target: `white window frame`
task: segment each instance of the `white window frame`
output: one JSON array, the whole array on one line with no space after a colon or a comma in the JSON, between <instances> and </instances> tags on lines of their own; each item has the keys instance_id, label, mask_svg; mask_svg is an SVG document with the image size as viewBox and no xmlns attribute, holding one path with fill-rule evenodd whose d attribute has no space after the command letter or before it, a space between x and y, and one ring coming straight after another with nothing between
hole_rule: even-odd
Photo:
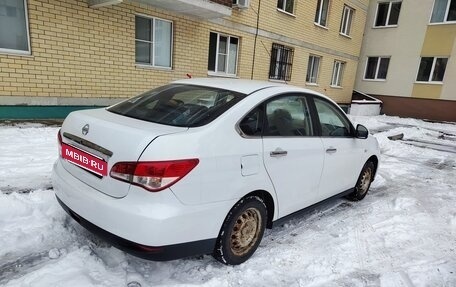
<instances>
[{"instance_id":1,"label":"white window frame","mask_svg":"<svg viewBox=\"0 0 456 287\"><path fill-rule=\"evenodd\" d=\"M151 63L136 62L136 58L134 63L138 66L149 67L151 67L159 69L172 70L173 64L173 57L174 35L174 22L171 20L164 19L156 17L154 17L142 14L136 13L135 16L146 18L152 20L152 24L153 28L152 33L153 33L151 41L148 41L140 39L136 39L136 36L135 39L135 43L137 41L146 43L150 43L152 45L151 58ZM158 20L171 23L171 32L170 55L170 65L169 67L165 66L156 66L155 63L155 35L156 37L155 28L156 27L155 22L157 20ZM136 31L136 25L135 27L135 33Z\"/></svg>"},{"instance_id":2,"label":"white window frame","mask_svg":"<svg viewBox=\"0 0 456 287\"><path fill-rule=\"evenodd\" d=\"M445 12L444 20L441 22L431 22L433 13L434 12L435 4L435 0L433 2L433 8L430 15L429 22L430 25L437 25L448 24L452 24L456 23L456 20L448 21L446 20L448 16L449 10L450 4L451 6L451 1L456 1L456 0L448 0Z\"/></svg>"},{"instance_id":3,"label":"white window frame","mask_svg":"<svg viewBox=\"0 0 456 287\"><path fill-rule=\"evenodd\" d=\"M322 58L321 56L311 54L310 56L309 54L309 60L308 65L311 65L310 72L309 81L306 81L306 84L311 85L318 85L318 80L320 69L321 62ZM316 73L315 81L312 81L312 75L315 69L315 58L317 58L319 59ZM307 79L307 74L306 77ZM312 57L312 61L311 59Z\"/></svg>"},{"instance_id":4,"label":"white window frame","mask_svg":"<svg viewBox=\"0 0 456 287\"><path fill-rule=\"evenodd\" d=\"M236 77L238 69L238 63L240 43L240 39L239 37L226 34L212 31L209 32L212 33L217 34L216 53L215 64L214 71L208 71L208 75L221 76ZM226 71L218 71L219 49L220 36L227 37L227 51L225 63ZM228 68L230 57L230 51L229 47L231 38L235 38L238 39L236 58L235 65L235 72L234 74L230 73L228 73Z\"/></svg>"},{"instance_id":5,"label":"white window frame","mask_svg":"<svg viewBox=\"0 0 456 287\"><path fill-rule=\"evenodd\" d=\"M341 88L342 86L343 75L344 73L346 62L338 60L335 60L333 66L333 70L332 75L331 82L330 86L333 87ZM337 66L337 70L336 68Z\"/></svg>"},{"instance_id":6,"label":"white window frame","mask_svg":"<svg viewBox=\"0 0 456 287\"><path fill-rule=\"evenodd\" d=\"M281 66L276 64L273 76L274 80L275 78L279 78L280 71L281 67L283 70L283 66ZM281 50L277 50L276 58L274 60L277 64L278 60L282 57L281 53L282 55L282 50L280 49Z\"/></svg>"},{"instance_id":7,"label":"white window frame","mask_svg":"<svg viewBox=\"0 0 456 287\"><path fill-rule=\"evenodd\" d=\"M381 78L378 78L378 74L380 65L381 59L390 59L391 61L391 57L389 56L368 56L366 62L363 76L363 80L368 81L386 81L386 77L385 79ZM366 79L366 75L368 64L369 57L370 58L377 58L377 61L375 75L373 79L367 78ZM388 64L388 70L389 68L389 62Z\"/></svg>"},{"instance_id":8,"label":"white window frame","mask_svg":"<svg viewBox=\"0 0 456 287\"><path fill-rule=\"evenodd\" d=\"M28 50L21 50L11 49L1 48L0 46L0 53L3 54L23 55L31 55L31 44L30 37L29 24L28 9L27 0L23 0L24 4L25 16L25 21L27 37Z\"/></svg>"},{"instance_id":9,"label":"white window frame","mask_svg":"<svg viewBox=\"0 0 456 287\"><path fill-rule=\"evenodd\" d=\"M351 38L350 35L351 30L355 11L356 10L347 5L344 5L341 23L340 32L341 35L346 36ZM347 30L349 30L348 34L347 31Z\"/></svg>"},{"instance_id":10,"label":"white window frame","mask_svg":"<svg viewBox=\"0 0 456 287\"><path fill-rule=\"evenodd\" d=\"M329 14L331 2L331 0L321 0L320 5L320 6L318 9L318 21L313 23L316 24L318 26L322 27L327 28L329 20ZM326 12L326 24L324 25L321 24L323 5L324 1L328 1L328 8ZM317 3L318 5L318 2Z\"/></svg>"},{"instance_id":11,"label":"white window frame","mask_svg":"<svg viewBox=\"0 0 456 287\"><path fill-rule=\"evenodd\" d=\"M392 4L402 2L402 0L401 1L380 1L377 3L375 16L373 26L373 28L384 28L397 27L398 25L399 24L394 24L390 25L388 24L391 12ZM383 3L387 3L388 2L388 11L386 20L384 26L376 26L377 19L378 15L378 9L379 5ZM402 7L401 5L401 9L402 11ZM400 15L399 16L400 18Z\"/></svg>"},{"instance_id":12,"label":"white window frame","mask_svg":"<svg viewBox=\"0 0 456 287\"><path fill-rule=\"evenodd\" d=\"M294 0L293 1L293 7L292 12L287 11L285 10L286 6L286 5L289 0L282 0L284 1L283 3L283 7L278 7L277 10L281 12L283 12L290 15L294 16L295 10L296 1Z\"/></svg>"},{"instance_id":13,"label":"white window frame","mask_svg":"<svg viewBox=\"0 0 456 287\"><path fill-rule=\"evenodd\" d=\"M432 80L432 76L434 72L437 59L440 58L447 59L447 67L448 65L448 61L449 57L437 56L424 56L425 58L428 57L433 57L433 61L430 73L428 79L428 81L419 81L417 80L414 82L418 83L437 84L441 84L443 83L443 79L442 81L436 81ZM418 68L415 79L418 77L419 70L421 65L421 58L423 58L423 56L422 55L419 59L419 63ZM445 71L446 73L446 69L445 67Z\"/></svg>"}]
</instances>

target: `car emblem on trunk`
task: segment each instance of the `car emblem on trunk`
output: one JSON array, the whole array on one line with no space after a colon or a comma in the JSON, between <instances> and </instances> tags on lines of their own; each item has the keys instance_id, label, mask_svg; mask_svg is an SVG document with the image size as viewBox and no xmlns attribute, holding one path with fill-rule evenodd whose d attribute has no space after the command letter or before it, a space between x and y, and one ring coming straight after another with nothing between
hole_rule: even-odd
<instances>
[{"instance_id":1,"label":"car emblem on trunk","mask_svg":"<svg viewBox=\"0 0 456 287\"><path fill-rule=\"evenodd\" d=\"M82 129L82 133L83 135L87 135L89 131L89 124L85 124L87 125L84 125Z\"/></svg>"}]
</instances>

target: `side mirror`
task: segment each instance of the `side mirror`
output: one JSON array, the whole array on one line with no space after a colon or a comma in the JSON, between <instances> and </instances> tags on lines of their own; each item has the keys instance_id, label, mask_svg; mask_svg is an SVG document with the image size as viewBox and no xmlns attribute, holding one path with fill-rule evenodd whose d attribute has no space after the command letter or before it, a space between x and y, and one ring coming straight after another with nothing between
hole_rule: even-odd
<instances>
[{"instance_id":1,"label":"side mirror","mask_svg":"<svg viewBox=\"0 0 456 287\"><path fill-rule=\"evenodd\" d=\"M358 124L356 128L355 135L356 138L364 139L368 138L368 133L369 135L368 129L364 126L360 124Z\"/></svg>"}]
</instances>

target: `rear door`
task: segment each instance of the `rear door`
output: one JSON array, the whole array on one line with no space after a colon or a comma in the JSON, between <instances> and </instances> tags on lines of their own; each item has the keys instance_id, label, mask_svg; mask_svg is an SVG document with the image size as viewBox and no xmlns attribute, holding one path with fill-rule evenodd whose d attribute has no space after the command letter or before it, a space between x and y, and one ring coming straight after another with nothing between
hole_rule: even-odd
<instances>
[{"instance_id":1,"label":"rear door","mask_svg":"<svg viewBox=\"0 0 456 287\"><path fill-rule=\"evenodd\" d=\"M347 117L335 104L325 99L315 96L314 99L316 113L318 116L318 127L324 149L324 165L320 187L320 200L325 199L354 187L361 170L363 163L362 161L364 149L361 141L354 137L354 129Z\"/></svg>"},{"instance_id":2,"label":"rear door","mask_svg":"<svg viewBox=\"0 0 456 287\"><path fill-rule=\"evenodd\" d=\"M322 171L324 155L321 139L316 136L310 115L307 96L303 94L284 94L271 99L264 104L265 115L263 133L263 158L266 169L273 183L278 198L280 218L312 204L316 202L318 195L318 185Z\"/></svg>"}]
</instances>

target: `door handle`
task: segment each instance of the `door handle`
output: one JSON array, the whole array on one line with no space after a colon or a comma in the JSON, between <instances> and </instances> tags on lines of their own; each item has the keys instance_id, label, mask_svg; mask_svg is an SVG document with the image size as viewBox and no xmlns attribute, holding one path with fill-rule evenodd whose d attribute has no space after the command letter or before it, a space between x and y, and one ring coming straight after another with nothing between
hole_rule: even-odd
<instances>
[{"instance_id":1,"label":"door handle","mask_svg":"<svg viewBox=\"0 0 456 287\"><path fill-rule=\"evenodd\" d=\"M331 148L326 149L326 153L332 154L333 153L337 152L337 149L335 148L329 147Z\"/></svg>"},{"instance_id":2,"label":"door handle","mask_svg":"<svg viewBox=\"0 0 456 287\"><path fill-rule=\"evenodd\" d=\"M285 156L287 155L287 151L276 149L278 150L272 151L270 152L270 156L273 157L280 157Z\"/></svg>"}]
</instances>

